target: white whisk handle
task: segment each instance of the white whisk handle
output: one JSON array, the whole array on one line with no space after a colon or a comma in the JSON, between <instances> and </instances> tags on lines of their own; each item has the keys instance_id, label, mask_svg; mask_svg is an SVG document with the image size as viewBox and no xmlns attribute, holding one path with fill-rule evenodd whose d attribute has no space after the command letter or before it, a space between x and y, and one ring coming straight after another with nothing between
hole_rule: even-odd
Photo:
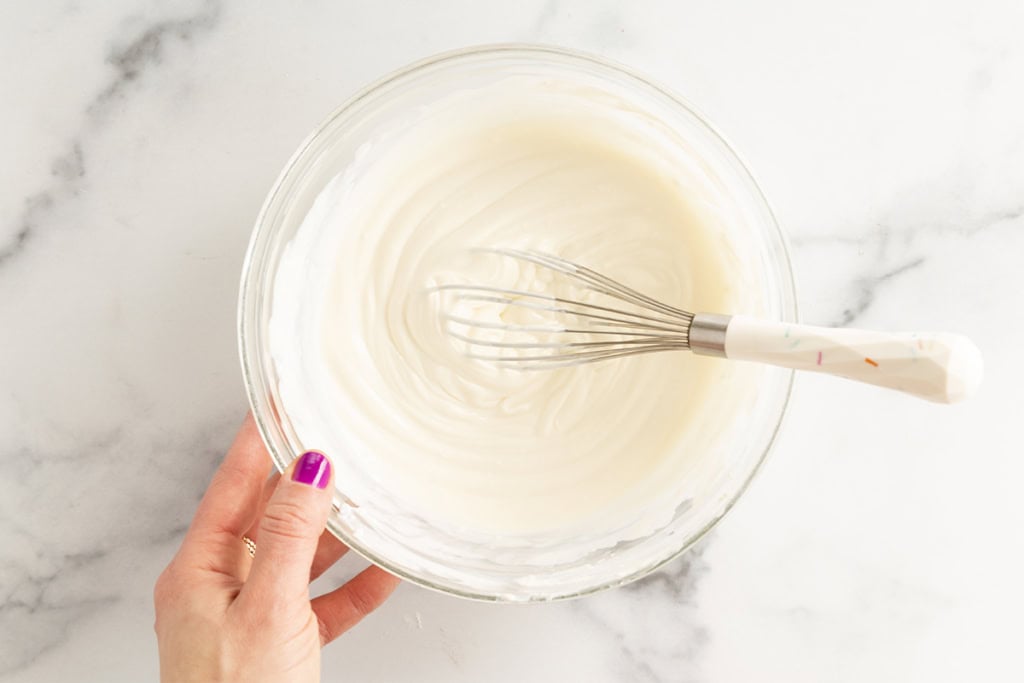
<instances>
[{"instance_id":1,"label":"white whisk handle","mask_svg":"<svg viewBox=\"0 0 1024 683\"><path fill-rule=\"evenodd\" d=\"M841 328L828 328L767 321L741 316L731 316L724 326L724 355L728 358L766 363L789 368L826 373L897 390L939 403L952 403L965 399L977 389L984 373L980 351L967 337L948 333L893 333ZM702 340L713 338L712 329L722 327L724 316L705 316L697 315L693 324L697 328L696 345L691 327L691 346L696 353L717 355L714 349L700 347ZM710 324L701 324L704 317Z\"/></svg>"}]
</instances>

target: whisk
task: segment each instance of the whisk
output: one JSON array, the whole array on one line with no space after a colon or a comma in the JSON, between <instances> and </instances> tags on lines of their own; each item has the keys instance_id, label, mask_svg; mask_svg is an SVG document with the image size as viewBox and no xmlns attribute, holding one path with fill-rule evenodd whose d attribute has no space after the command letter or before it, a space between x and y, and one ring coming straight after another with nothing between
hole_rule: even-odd
<instances>
[{"instance_id":1,"label":"whisk","mask_svg":"<svg viewBox=\"0 0 1024 683\"><path fill-rule=\"evenodd\" d=\"M472 358L522 370L546 370L658 352L688 350L701 355L766 363L782 367L830 374L901 391L935 402L954 403L972 394L981 382L983 364L977 347L964 336L946 333L899 333L820 327L758 319L741 315L695 314L657 300L586 267L549 254L513 249L500 248L480 250L530 264L554 278L564 278L561 289L573 292L567 297L539 292L503 288L484 284L452 284L435 287L445 301L440 313L447 333L464 346L465 353ZM487 306L494 315L485 320L472 313Z\"/></svg>"}]
</instances>

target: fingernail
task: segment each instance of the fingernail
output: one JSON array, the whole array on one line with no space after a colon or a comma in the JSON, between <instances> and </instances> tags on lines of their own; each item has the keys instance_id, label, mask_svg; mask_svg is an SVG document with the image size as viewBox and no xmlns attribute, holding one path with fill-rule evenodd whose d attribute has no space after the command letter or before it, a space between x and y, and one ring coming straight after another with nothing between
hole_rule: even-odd
<instances>
[{"instance_id":1,"label":"fingernail","mask_svg":"<svg viewBox=\"0 0 1024 683\"><path fill-rule=\"evenodd\" d=\"M317 451L308 451L300 456L292 475L292 480L299 483L315 486L320 489L326 488L330 480L331 464L324 454Z\"/></svg>"}]
</instances>

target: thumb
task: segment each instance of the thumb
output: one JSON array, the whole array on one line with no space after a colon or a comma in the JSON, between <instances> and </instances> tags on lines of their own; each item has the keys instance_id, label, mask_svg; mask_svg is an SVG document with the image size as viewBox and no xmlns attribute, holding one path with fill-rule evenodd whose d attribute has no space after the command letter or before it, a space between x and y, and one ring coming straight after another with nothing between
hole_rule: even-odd
<instances>
[{"instance_id":1,"label":"thumb","mask_svg":"<svg viewBox=\"0 0 1024 683\"><path fill-rule=\"evenodd\" d=\"M307 597L311 566L320 536L324 529L330 508L333 492L331 463L322 452L308 451L292 462L282 475L278 484L266 506L259 528L259 543L249 576L242 592L254 594L255 603L264 605L276 599L288 600L296 596Z\"/></svg>"}]
</instances>

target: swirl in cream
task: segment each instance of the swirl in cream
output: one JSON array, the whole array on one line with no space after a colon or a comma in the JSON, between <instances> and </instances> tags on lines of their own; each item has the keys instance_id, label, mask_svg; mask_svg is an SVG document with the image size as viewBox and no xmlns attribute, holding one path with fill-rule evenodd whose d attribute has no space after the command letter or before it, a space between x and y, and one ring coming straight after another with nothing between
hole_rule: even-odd
<instances>
[{"instance_id":1,"label":"swirl in cream","mask_svg":"<svg viewBox=\"0 0 1024 683\"><path fill-rule=\"evenodd\" d=\"M732 398L714 387L732 368L685 352L664 353L544 372L524 372L469 358L442 326L435 285L477 283L548 293L562 284L537 268L506 258L472 252L473 247L508 247L552 253L589 266L665 302L696 311L739 311L751 306L733 274L741 270L715 192L687 151L669 144L626 107L617 118L587 107L591 94L512 79L497 86L456 94L419 112L360 150L345 170L325 186L283 256L275 280L271 343L283 403L303 444L334 454L339 488L355 503L382 490L432 525L497 534L568 533L610 513L621 516L673 490L693 467L699 425L717 424ZM463 311L464 315L489 315L484 309Z\"/></svg>"}]
</instances>

